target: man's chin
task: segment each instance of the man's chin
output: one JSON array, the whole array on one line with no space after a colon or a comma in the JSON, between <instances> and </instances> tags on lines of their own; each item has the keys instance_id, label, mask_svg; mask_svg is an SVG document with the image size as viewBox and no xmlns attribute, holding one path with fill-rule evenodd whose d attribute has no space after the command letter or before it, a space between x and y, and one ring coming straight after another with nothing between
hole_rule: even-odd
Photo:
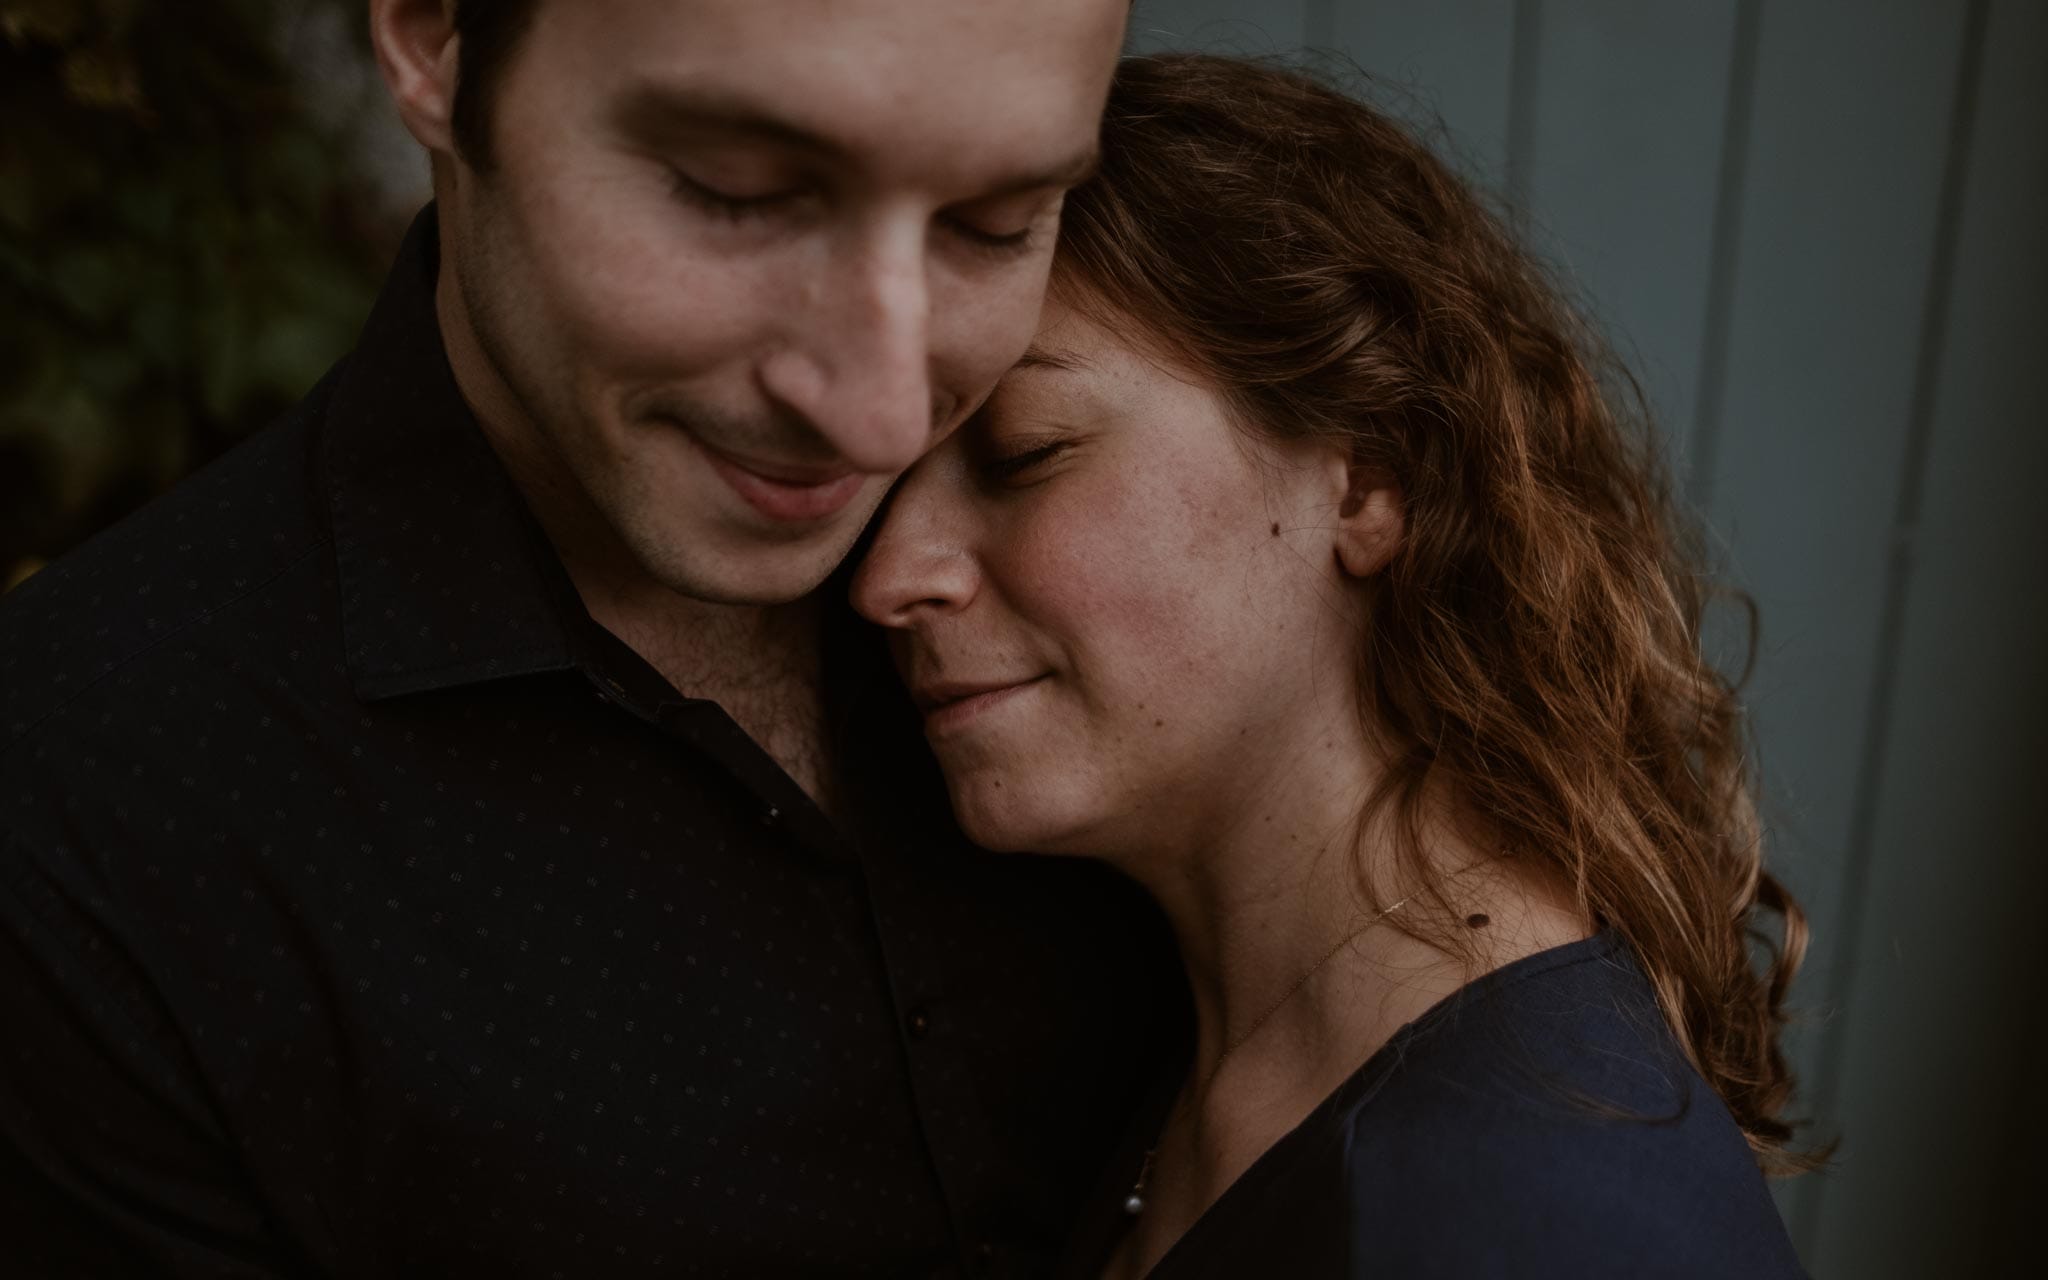
<instances>
[{"instance_id":1,"label":"man's chin","mask_svg":"<svg viewBox=\"0 0 2048 1280\"><path fill-rule=\"evenodd\" d=\"M649 482L662 472L654 465L642 465L636 483L588 486L602 519L610 527L618 547L646 578L679 595L709 604L755 607L787 604L816 592L845 560L888 490L879 477L840 509L821 519L784 521L764 516L703 471L658 487Z\"/></svg>"},{"instance_id":2,"label":"man's chin","mask_svg":"<svg viewBox=\"0 0 2048 1280\"><path fill-rule=\"evenodd\" d=\"M769 607L791 603L817 592L845 559L859 533L859 523L849 522L850 527L811 531L809 537L771 542L713 537L698 533L694 539L685 534L656 546L635 547L647 573L670 591L704 603L741 607Z\"/></svg>"}]
</instances>

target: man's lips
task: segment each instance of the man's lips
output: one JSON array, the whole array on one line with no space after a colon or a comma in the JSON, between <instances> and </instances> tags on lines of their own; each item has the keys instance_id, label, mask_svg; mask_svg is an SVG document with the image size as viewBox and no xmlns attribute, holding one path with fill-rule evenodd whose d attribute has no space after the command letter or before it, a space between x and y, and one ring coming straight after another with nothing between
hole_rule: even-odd
<instances>
[{"instance_id":1,"label":"man's lips","mask_svg":"<svg viewBox=\"0 0 2048 1280\"><path fill-rule=\"evenodd\" d=\"M731 489L762 515L782 523L816 520L835 514L846 506L863 486L865 475L845 468L817 468L738 457L711 446L692 436L692 440Z\"/></svg>"}]
</instances>

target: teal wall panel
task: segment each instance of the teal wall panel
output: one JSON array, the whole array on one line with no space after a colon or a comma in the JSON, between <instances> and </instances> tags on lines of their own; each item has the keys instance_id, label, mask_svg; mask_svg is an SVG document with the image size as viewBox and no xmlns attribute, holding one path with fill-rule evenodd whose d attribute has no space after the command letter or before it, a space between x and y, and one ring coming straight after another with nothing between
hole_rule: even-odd
<instances>
[{"instance_id":1,"label":"teal wall panel","mask_svg":"<svg viewBox=\"0 0 2048 1280\"><path fill-rule=\"evenodd\" d=\"M1717 196L1723 172L1739 5L1695 0L1555 0L1543 7L1528 83L1519 95L1528 117L1516 132L1527 144L1516 166L1534 245L1559 264L1642 382L1675 460L1683 460L1698 407L1715 257Z\"/></svg>"},{"instance_id":2,"label":"teal wall panel","mask_svg":"<svg viewBox=\"0 0 2048 1280\"><path fill-rule=\"evenodd\" d=\"M1332 44L1370 73L1415 98L1423 111L1439 116L1449 135L1448 146L1472 176L1497 189L1507 183L1517 0L1338 0L1328 24Z\"/></svg>"},{"instance_id":3,"label":"teal wall panel","mask_svg":"<svg viewBox=\"0 0 2048 1280\"><path fill-rule=\"evenodd\" d=\"M1169 49L1188 49L1256 55L1295 50L1310 42L1307 0L1274 0L1270 3L1241 3L1230 0L1138 0L1133 10L1127 44L1135 52Z\"/></svg>"},{"instance_id":4,"label":"teal wall panel","mask_svg":"<svg viewBox=\"0 0 2048 1280\"><path fill-rule=\"evenodd\" d=\"M1851 846L1893 559L1895 500L1906 461L1915 373L1935 270L1939 205L1950 141L1966 6L1903 0L1871 0L1845 25L1839 5L1784 0L1763 7L1725 334L1726 363L1717 419L1702 421L1692 440L1695 489L1728 549L1735 578L1751 590L1761 611L1764 644L1748 699L1762 758L1775 864L1808 906L1817 943L1795 996L1816 1018L1790 1040L1796 1068L1823 1104L1828 1084L1818 1077L1830 1018L1842 999L1834 975L1854 862ZM1785 1200L1796 1235L1808 1239L1814 1182L1792 1186Z\"/></svg>"},{"instance_id":5,"label":"teal wall panel","mask_svg":"<svg viewBox=\"0 0 2048 1280\"><path fill-rule=\"evenodd\" d=\"M1811 1266L1819 1276L1973 1276L2039 1274L2039 1259L1996 1254L2039 1211L2040 1153L2012 1141L2030 1123L2039 1134L2041 905L2048 897L2048 867L2035 800L2048 773L2048 509L2040 490L2048 471L2048 383L2039 374L2048 339L2048 79L2048 6L2032 0L1955 5L1984 17L1959 104L1964 115L1942 234L1946 271L1920 360L1915 449L1900 477L1890 673L1880 691L1882 734L1870 773L1867 866L1837 959L1838 1038L1822 1100L1845 1129L1838 1171L1817 1185ZM2002 1214L2001 1193L2023 1216Z\"/></svg>"}]
</instances>

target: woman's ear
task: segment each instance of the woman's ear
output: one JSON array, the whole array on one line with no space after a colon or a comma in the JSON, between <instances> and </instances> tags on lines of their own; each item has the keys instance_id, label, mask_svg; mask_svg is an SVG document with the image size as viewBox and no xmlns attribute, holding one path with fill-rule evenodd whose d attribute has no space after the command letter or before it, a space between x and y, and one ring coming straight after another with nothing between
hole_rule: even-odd
<instances>
[{"instance_id":1,"label":"woman's ear","mask_svg":"<svg viewBox=\"0 0 2048 1280\"><path fill-rule=\"evenodd\" d=\"M1338 510L1335 549L1341 569L1352 578L1364 578L1383 569L1399 550L1405 536L1405 495L1393 473L1385 468L1353 461L1347 465L1347 490Z\"/></svg>"}]
</instances>

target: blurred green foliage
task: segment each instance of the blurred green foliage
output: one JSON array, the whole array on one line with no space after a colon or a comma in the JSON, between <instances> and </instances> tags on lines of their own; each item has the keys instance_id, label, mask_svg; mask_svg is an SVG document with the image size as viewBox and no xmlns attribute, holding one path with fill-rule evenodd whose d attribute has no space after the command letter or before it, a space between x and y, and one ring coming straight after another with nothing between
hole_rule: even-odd
<instances>
[{"instance_id":1,"label":"blurred green foliage","mask_svg":"<svg viewBox=\"0 0 2048 1280\"><path fill-rule=\"evenodd\" d=\"M392 243L341 120L325 118L308 99L311 70L288 65L277 36L281 19L324 7L352 33L362 27L362 0L282 0L185 0L0 0L0 224L0 589L156 493L288 407L354 341Z\"/></svg>"}]
</instances>

